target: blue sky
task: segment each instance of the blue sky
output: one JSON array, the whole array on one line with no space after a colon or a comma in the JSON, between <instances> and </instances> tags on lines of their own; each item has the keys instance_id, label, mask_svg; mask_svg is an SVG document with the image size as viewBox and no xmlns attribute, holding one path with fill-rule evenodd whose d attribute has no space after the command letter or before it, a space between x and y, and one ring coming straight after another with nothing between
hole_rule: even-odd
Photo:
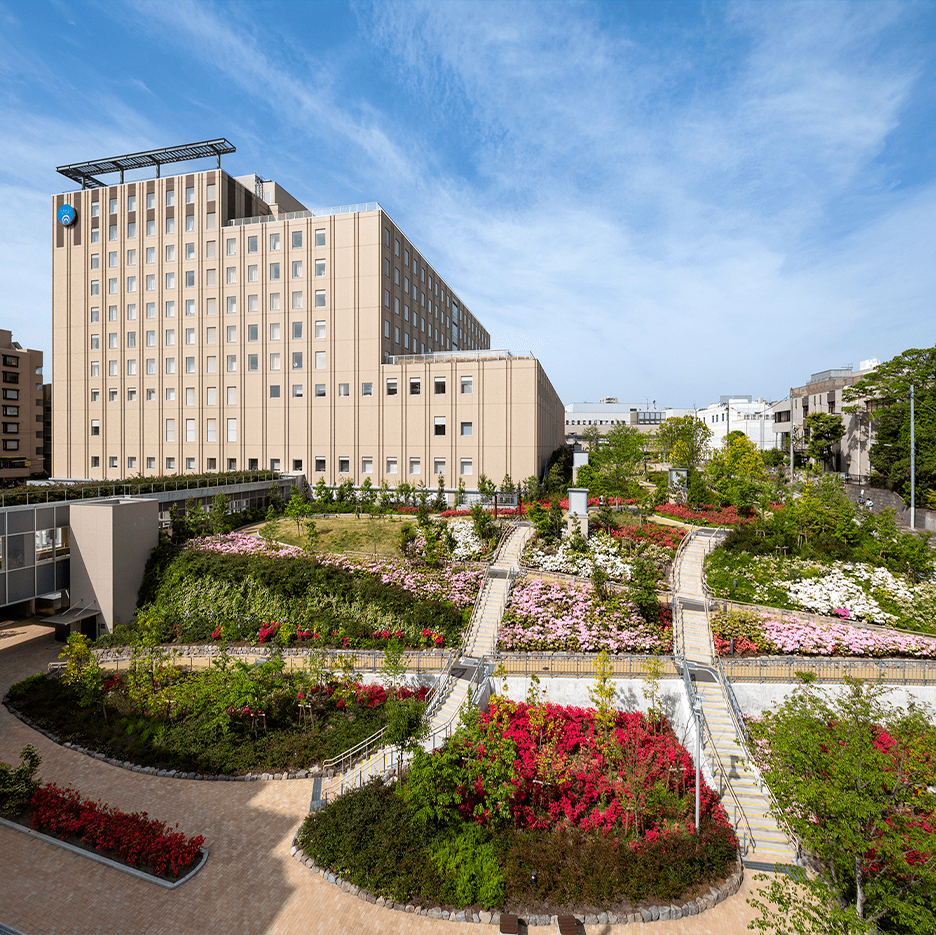
<instances>
[{"instance_id":1,"label":"blue sky","mask_svg":"<svg viewBox=\"0 0 936 935\"><path fill-rule=\"evenodd\" d=\"M778 399L817 371L936 344L936 80L936 3L509 3L147 2L0 2L0 202L3 206L0 323L24 344L47 352L46 378L51 374L49 195L72 188L55 165L222 136L237 145L223 168L277 180L310 208L378 200L491 331L493 345L539 356L564 403L615 395L623 401L702 407L728 392Z\"/></svg>"}]
</instances>

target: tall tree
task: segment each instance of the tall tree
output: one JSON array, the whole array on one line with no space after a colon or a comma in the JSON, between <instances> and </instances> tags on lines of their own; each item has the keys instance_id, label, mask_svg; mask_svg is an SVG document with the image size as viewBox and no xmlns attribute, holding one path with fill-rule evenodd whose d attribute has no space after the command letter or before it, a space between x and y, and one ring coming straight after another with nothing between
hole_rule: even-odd
<instances>
[{"instance_id":1,"label":"tall tree","mask_svg":"<svg viewBox=\"0 0 936 935\"><path fill-rule=\"evenodd\" d=\"M936 347L921 349L910 349L879 365L870 373L842 392L846 404L843 411L850 412L869 410L877 439L869 451L871 466L895 490L908 501L910 490L910 387L914 388L915 401L916 481L918 505L925 505L926 490L936 489Z\"/></svg>"},{"instance_id":2,"label":"tall tree","mask_svg":"<svg viewBox=\"0 0 936 935\"><path fill-rule=\"evenodd\" d=\"M713 433L702 420L691 414L680 417L671 417L662 422L655 435L657 445L663 458L675 467L688 469L690 473L698 469L705 459L708 443Z\"/></svg>"},{"instance_id":3,"label":"tall tree","mask_svg":"<svg viewBox=\"0 0 936 935\"><path fill-rule=\"evenodd\" d=\"M716 494L722 506L732 504L742 510L748 510L756 504L765 486L767 478L763 457L744 432L731 432L726 438L722 448L714 452L706 466L707 479L710 487Z\"/></svg>"},{"instance_id":4,"label":"tall tree","mask_svg":"<svg viewBox=\"0 0 936 935\"><path fill-rule=\"evenodd\" d=\"M829 695L813 687L800 688L788 700L753 723L751 731L763 775L776 803L773 811L793 830L812 859L812 873L799 866L789 873L766 878L765 899L748 900L762 915L749 927L782 935L810 933L926 933L936 931L936 797L932 790L936 732L926 706L897 707L882 700L888 688L853 681L841 692Z\"/></svg>"},{"instance_id":5,"label":"tall tree","mask_svg":"<svg viewBox=\"0 0 936 935\"><path fill-rule=\"evenodd\" d=\"M840 416L816 411L808 414L806 418L806 426L808 433L807 455L815 461L820 462L825 466L831 458L831 449L845 435L845 427Z\"/></svg>"},{"instance_id":6,"label":"tall tree","mask_svg":"<svg viewBox=\"0 0 936 935\"><path fill-rule=\"evenodd\" d=\"M614 494L622 498L627 497L632 483L640 473L646 454L647 435L631 425L618 425L603 435L596 427L590 427L584 434L589 450L589 472L579 468L580 482L596 480L598 485L596 492Z\"/></svg>"}]
</instances>

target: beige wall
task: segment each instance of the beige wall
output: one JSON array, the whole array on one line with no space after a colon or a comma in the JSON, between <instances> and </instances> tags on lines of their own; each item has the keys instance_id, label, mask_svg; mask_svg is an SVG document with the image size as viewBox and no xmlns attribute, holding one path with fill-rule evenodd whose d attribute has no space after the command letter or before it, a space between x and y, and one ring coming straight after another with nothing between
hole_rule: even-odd
<instances>
[{"instance_id":1,"label":"beige wall","mask_svg":"<svg viewBox=\"0 0 936 935\"><path fill-rule=\"evenodd\" d=\"M95 602L101 611L101 618L107 629L112 630L115 623L128 623L133 616L146 562L158 541L158 501L154 499L134 498L77 502L70 504L71 547L70 558L70 599L72 607L85 606Z\"/></svg>"},{"instance_id":2,"label":"beige wall","mask_svg":"<svg viewBox=\"0 0 936 935\"><path fill-rule=\"evenodd\" d=\"M315 458L326 458L325 480L340 483L337 458L349 457L354 477L366 452L372 452L376 478L392 451L402 460L418 442L420 457L432 457L425 431L433 413L428 396L398 413L383 397L385 361L395 355L461 350L473 355L490 347L490 337L451 288L377 205L365 210L224 226L228 218L253 218L271 210L232 177L213 171L54 196L53 214L65 199L77 208L77 222L66 230L53 219L53 473L57 476L103 478L249 468L302 470L315 480ZM476 470L495 476L503 467L526 476L562 441L562 409L540 366L529 358L523 366L485 364L477 369L484 410L471 418L481 429L469 446L480 458Z\"/></svg>"}]
</instances>

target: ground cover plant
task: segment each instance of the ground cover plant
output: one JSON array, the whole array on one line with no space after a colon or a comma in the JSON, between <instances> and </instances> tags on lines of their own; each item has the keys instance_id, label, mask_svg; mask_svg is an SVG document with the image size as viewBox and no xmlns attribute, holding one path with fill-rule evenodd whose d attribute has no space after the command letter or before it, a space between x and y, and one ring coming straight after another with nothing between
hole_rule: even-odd
<instances>
[{"instance_id":1,"label":"ground cover plant","mask_svg":"<svg viewBox=\"0 0 936 935\"><path fill-rule=\"evenodd\" d=\"M433 755L417 749L411 767L400 784L383 788L376 783L345 796L307 819L299 836L300 846L317 864L370 891L401 902L458 907L469 905L502 909L520 907L553 913L590 907L614 908L647 900L671 900L726 876L735 859L737 841L715 793L703 785L701 828L693 825L695 772L690 759L662 717L650 721L639 713L565 707L538 702L516 703L495 696L486 714L465 716L458 732Z\"/></svg>"},{"instance_id":2,"label":"ground cover plant","mask_svg":"<svg viewBox=\"0 0 936 935\"><path fill-rule=\"evenodd\" d=\"M39 673L11 687L6 702L60 738L139 765L202 774L237 774L294 771L311 768L357 744L388 724L395 701L424 700L426 691L359 684L346 673L329 673L324 666L302 672L286 672L280 656L256 667L223 656L210 669L190 671L172 665L172 654L160 646L134 656L130 670L117 676L98 667L88 645L80 646L80 635L71 636L73 664L61 680Z\"/></svg>"},{"instance_id":3,"label":"ground cover plant","mask_svg":"<svg viewBox=\"0 0 936 935\"><path fill-rule=\"evenodd\" d=\"M718 656L737 655L748 656L777 654L819 656L936 658L936 641L919 637L860 628L843 621L816 623L785 615L782 620L772 614L743 609L713 613L711 620L714 643Z\"/></svg>"},{"instance_id":4,"label":"ground cover plant","mask_svg":"<svg viewBox=\"0 0 936 935\"><path fill-rule=\"evenodd\" d=\"M82 797L72 788L61 789L54 783L43 784L35 775L41 760L38 751L28 744L20 753L20 765L14 769L0 762L0 813L12 820L87 849L103 852L105 856L161 877L176 879L198 862L204 836L189 837L157 820L149 818L146 812L127 814L115 808Z\"/></svg>"},{"instance_id":5,"label":"ground cover plant","mask_svg":"<svg viewBox=\"0 0 936 935\"><path fill-rule=\"evenodd\" d=\"M738 506L730 505L720 507L701 504L696 508L673 503L663 503L653 509L657 514L689 524L699 526L736 526L741 524L754 522L757 518L757 514L752 510L739 511Z\"/></svg>"},{"instance_id":6,"label":"ground cover plant","mask_svg":"<svg viewBox=\"0 0 936 935\"><path fill-rule=\"evenodd\" d=\"M338 516L314 516L315 537L314 546L316 552L337 553L352 552L399 558L401 554L399 544L399 535L402 521L400 517L376 514L359 515L351 513ZM264 535L300 549L305 549L309 541L308 531L303 530L297 531L296 522L287 517L270 520L264 530Z\"/></svg>"},{"instance_id":7,"label":"ground cover plant","mask_svg":"<svg viewBox=\"0 0 936 935\"><path fill-rule=\"evenodd\" d=\"M443 568L415 567L408 562L327 554L310 555L295 548L269 549L262 540L239 534L190 541L185 547L161 546L151 558L141 590L137 625L116 627L114 633L98 640L100 646L131 643L143 617L159 622L158 642L207 643L213 640L257 643L264 632L280 645L302 644L346 648L383 648L389 638L400 638L411 649L458 645L483 575L480 570L451 566Z\"/></svg>"},{"instance_id":8,"label":"ground cover plant","mask_svg":"<svg viewBox=\"0 0 936 935\"><path fill-rule=\"evenodd\" d=\"M936 931L936 796L932 787L936 755L936 733L932 711L920 703L906 708L886 702L887 688L852 681L840 692L829 695L813 686L800 688L778 708L748 722L755 758L775 800L774 812L790 826L811 858L811 870L801 867L759 879L767 884L759 896L748 900L761 914L748 928L785 935L825 932L858 933L928 933Z\"/></svg>"}]
</instances>

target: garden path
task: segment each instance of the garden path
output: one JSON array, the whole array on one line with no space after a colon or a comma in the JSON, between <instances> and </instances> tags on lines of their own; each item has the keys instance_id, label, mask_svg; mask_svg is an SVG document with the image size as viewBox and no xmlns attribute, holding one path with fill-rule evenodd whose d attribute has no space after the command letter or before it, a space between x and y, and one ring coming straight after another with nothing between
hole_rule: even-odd
<instances>
[{"instance_id":1,"label":"garden path","mask_svg":"<svg viewBox=\"0 0 936 935\"><path fill-rule=\"evenodd\" d=\"M40 772L44 780L73 785L85 795L130 811L144 810L190 834L204 834L211 856L202 871L178 890L168 891L7 828L0 826L0 922L30 935L164 935L213 935L316 935L325 931L339 935L480 935L497 932L497 926L439 921L380 908L341 891L290 857L291 840L307 812L313 780L224 783L188 781L136 773L116 767L58 745L24 725L0 705L0 761L16 764L23 745L34 744L42 756ZM55 661L61 649L49 627L26 621L0 628L0 697L14 683ZM653 924L653 935L741 935L755 915L744 899L760 888L747 873L739 893L700 916ZM585 926L588 935L627 935L624 926Z\"/></svg>"},{"instance_id":2,"label":"garden path","mask_svg":"<svg viewBox=\"0 0 936 935\"><path fill-rule=\"evenodd\" d=\"M744 759L744 752L730 709L725 687L722 683L720 673L714 666L714 650L703 585L705 556L716 540L714 535L695 531L680 553L675 575L677 612L677 653L680 646L688 663L706 668L696 671L694 686L702 705L703 714L708 730L703 742L707 745L706 755L723 797L722 802L745 851L745 863L753 865L795 862L795 850L774 818L769 815L769 799L762 789L759 776ZM707 675L714 681L702 681Z\"/></svg>"}]
</instances>

